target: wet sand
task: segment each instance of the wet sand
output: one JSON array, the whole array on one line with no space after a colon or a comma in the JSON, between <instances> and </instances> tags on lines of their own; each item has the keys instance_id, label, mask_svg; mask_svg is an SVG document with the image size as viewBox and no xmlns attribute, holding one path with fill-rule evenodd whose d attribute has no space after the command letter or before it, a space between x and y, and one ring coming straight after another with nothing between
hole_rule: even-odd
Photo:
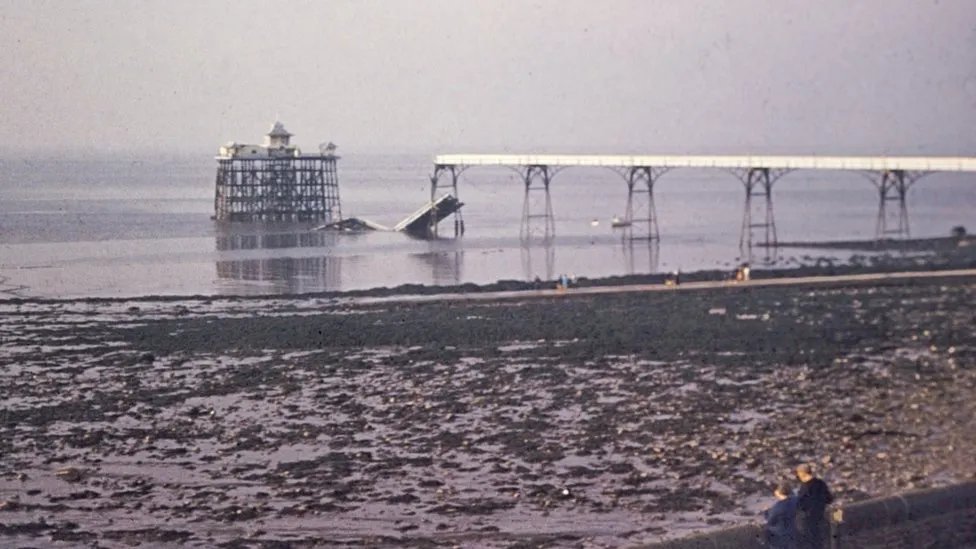
<instances>
[{"instance_id":1,"label":"wet sand","mask_svg":"<svg viewBox=\"0 0 976 549\"><path fill-rule=\"evenodd\" d=\"M0 302L2 410L0 414L0 542L38 547L162 545L250 547L310 546L624 547L702 529L751 522L769 501L770 484L799 460L814 460L844 502L974 477L976 391L976 278L945 277L790 286L737 285L692 291L531 297L471 302L355 303L333 298Z\"/></svg>"}]
</instances>

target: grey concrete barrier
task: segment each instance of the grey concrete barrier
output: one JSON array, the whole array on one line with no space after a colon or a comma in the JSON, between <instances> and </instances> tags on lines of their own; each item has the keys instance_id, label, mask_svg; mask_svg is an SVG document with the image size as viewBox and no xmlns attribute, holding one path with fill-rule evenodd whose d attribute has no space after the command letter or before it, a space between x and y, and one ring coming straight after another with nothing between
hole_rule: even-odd
<instances>
[{"instance_id":1,"label":"grey concrete barrier","mask_svg":"<svg viewBox=\"0 0 976 549\"><path fill-rule=\"evenodd\" d=\"M947 487L924 490L901 495L853 504L843 509L843 520L832 522L832 542L835 549L905 548L944 548L961 547L976 543L976 480Z\"/></svg>"},{"instance_id":2,"label":"grey concrete barrier","mask_svg":"<svg viewBox=\"0 0 976 549\"><path fill-rule=\"evenodd\" d=\"M828 544L831 549L878 549L955 548L976 544L976 480L951 486L924 490L889 497L864 501L828 511L831 531ZM754 549L766 546L762 524L750 524L642 546L649 549Z\"/></svg>"}]
</instances>

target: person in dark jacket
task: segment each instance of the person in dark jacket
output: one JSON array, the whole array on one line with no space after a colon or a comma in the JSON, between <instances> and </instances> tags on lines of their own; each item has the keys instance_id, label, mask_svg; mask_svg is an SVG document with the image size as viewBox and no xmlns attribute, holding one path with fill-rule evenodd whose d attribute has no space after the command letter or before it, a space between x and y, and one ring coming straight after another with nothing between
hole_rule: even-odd
<instances>
[{"instance_id":1,"label":"person in dark jacket","mask_svg":"<svg viewBox=\"0 0 976 549\"><path fill-rule=\"evenodd\" d=\"M796 476L801 483L797 493L797 502L796 519L798 548L803 549L823 549L827 525L825 516L826 506L835 501L824 481L814 476L812 466L808 464L801 464L796 469Z\"/></svg>"},{"instance_id":2,"label":"person in dark jacket","mask_svg":"<svg viewBox=\"0 0 976 549\"><path fill-rule=\"evenodd\" d=\"M777 501L765 512L766 524L766 538L768 547L775 549L795 549L797 536L796 525L796 509L797 499L792 493L792 488L786 481L775 486L774 495Z\"/></svg>"}]
</instances>

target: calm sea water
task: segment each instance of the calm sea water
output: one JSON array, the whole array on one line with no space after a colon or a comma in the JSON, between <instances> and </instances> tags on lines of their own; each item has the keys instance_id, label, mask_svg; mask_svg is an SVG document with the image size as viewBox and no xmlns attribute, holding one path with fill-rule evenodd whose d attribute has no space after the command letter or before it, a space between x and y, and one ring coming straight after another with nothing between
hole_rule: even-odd
<instances>
[{"instance_id":1,"label":"calm sea water","mask_svg":"<svg viewBox=\"0 0 976 549\"><path fill-rule=\"evenodd\" d=\"M557 235L553 243L522 246L519 236L523 189L514 171L481 167L464 172L459 193L464 204L466 234L462 239L420 240L398 233L327 234L296 226L223 226L212 221L215 163L210 155L192 157L55 159L45 158L7 158L0 160L0 296L55 297L215 294L288 294L329 290L349 290L414 283L430 284L485 283L503 279L552 279L562 274L593 277L665 271L731 267L743 259L738 246L744 191L736 178L721 171L686 170L667 173L654 188L661 235L660 245L624 242L610 226L612 216L623 215L627 190L620 176L607 169L568 169L557 174L551 188ZM780 241L872 239L879 198L870 182L858 173L796 172L776 183L774 194L778 232ZM339 163L343 215L365 218L391 226L429 200L430 155L345 155ZM921 180L909 193L912 236L946 236L954 225L976 226L976 181L971 175L935 174ZM771 260L778 266L794 265L812 252L786 248ZM753 262L762 262L765 251L754 251Z\"/></svg>"}]
</instances>

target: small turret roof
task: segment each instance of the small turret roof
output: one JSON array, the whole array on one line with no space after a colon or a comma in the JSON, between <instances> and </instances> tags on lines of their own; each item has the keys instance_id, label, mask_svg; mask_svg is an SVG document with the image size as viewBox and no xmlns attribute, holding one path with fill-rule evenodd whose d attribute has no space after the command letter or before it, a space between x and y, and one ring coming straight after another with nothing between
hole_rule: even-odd
<instances>
[{"instance_id":1,"label":"small turret roof","mask_svg":"<svg viewBox=\"0 0 976 549\"><path fill-rule=\"evenodd\" d=\"M283 125L280 121L276 121L272 126L271 129L267 135L270 137L289 137L293 135L285 129Z\"/></svg>"}]
</instances>

